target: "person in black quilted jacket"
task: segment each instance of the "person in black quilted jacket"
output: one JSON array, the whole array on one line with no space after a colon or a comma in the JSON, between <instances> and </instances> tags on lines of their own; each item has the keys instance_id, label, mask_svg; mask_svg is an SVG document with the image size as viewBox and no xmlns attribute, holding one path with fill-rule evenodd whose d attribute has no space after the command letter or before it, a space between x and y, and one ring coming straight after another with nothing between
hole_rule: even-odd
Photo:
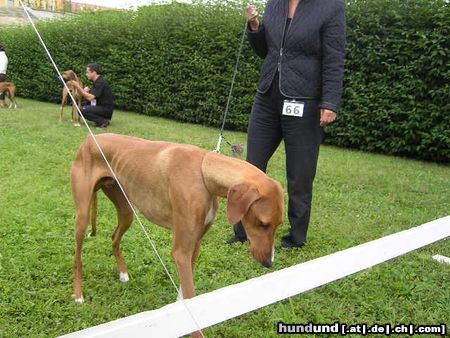
<instances>
[{"instance_id":1,"label":"person in black quilted jacket","mask_svg":"<svg viewBox=\"0 0 450 338\"><path fill-rule=\"evenodd\" d=\"M289 233L282 238L281 247L286 248L302 247L305 243L310 219L313 183L315 177L320 144L322 140L323 127L335 120L340 109L343 86L345 47L346 40L345 7L343 0L270 0L267 4L264 15L264 22L260 23L258 12L254 5L247 5L248 31L249 41L256 54L264 59L258 86L257 94L249 120L247 148L247 161L265 171L269 160L283 139L285 147L289 202L288 207L288 214L291 227ZM234 226L235 235L226 243L242 242L246 241L245 225L239 223Z\"/></svg>"}]
</instances>

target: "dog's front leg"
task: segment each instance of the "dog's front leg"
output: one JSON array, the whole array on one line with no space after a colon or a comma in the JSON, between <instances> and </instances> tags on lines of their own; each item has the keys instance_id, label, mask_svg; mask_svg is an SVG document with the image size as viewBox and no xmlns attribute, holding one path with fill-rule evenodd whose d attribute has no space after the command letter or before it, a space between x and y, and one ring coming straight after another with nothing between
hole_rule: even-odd
<instances>
[{"instance_id":1,"label":"dog's front leg","mask_svg":"<svg viewBox=\"0 0 450 338\"><path fill-rule=\"evenodd\" d=\"M113 252L116 259L117 264L119 272L119 278L121 282L127 282L129 278L127 267L122 255L120 247L120 243L123 235L128 230L132 223L133 219L133 213L126 200L116 183L111 184L105 183L102 188L104 192L107 196L114 204L116 208L117 212L118 219L118 223L117 227L112 236L113 246ZM111 179L112 183L114 181Z\"/></svg>"},{"instance_id":2,"label":"dog's front leg","mask_svg":"<svg viewBox=\"0 0 450 338\"><path fill-rule=\"evenodd\" d=\"M178 297L185 299L191 298L195 296L195 290L193 278L192 263L192 257L193 251L187 251L180 249L182 248L176 249L174 248L173 255L176 263L181 285L180 288ZM200 330L192 333L191 337L195 338L199 338L204 337Z\"/></svg>"},{"instance_id":3,"label":"dog's front leg","mask_svg":"<svg viewBox=\"0 0 450 338\"><path fill-rule=\"evenodd\" d=\"M193 254L191 258L192 276L194 276L195 266L196 261L198 257L200 248L200 243L199 241L195 247ZM177 300L178 301L189 297L185 297L183 293L182 287L180 286L178 291ZM194 286L194 297L195 295L195 284Z\"/></svg>"},{"instance_id":4,"label":"dog's front leg","mask_svg":"<svg viewBox=\"0 0 450 338\"><path fill-rule=\"evenodd\" d=\"M72 107L72 122L75 127L80 127L80 123L78 111L76 108L75 104L73 104ZM81 110L81 99L80 99L78 100L77 101L78 106ZM78 92L77 93L78 95Z\"/></svg>"},{"instance_id":5,"label":"dog's front leg","mask_svg":"<svg viewBox=\"0 0 450 338\"><path fill-rule=\"evenodd\" d=\"M77 109L76 109L74 113L75 117L75 121L74 126L79 127L80 127L80 116ZM82 99L80 98L77 103L78 103L79 110L80 108L81 110Z\"/></svg>"},{"instance_id":6,"label":"dog's front leg","mask_svg":"<svg viewBox=\"0 0 450 338\"><path fill-rule=\"evenodd\" d=\"M176 264L181 286L180 286L183 298L186 299L191 298L195 296L195 290L193 278L193 274L192 267L191 263L192 251L186 251L180 248L175 248L172 254L174 258Z\"/></svg>"},{"instance_id":7,"label":"dog's front leg","mask_svg":"<svg viewBox=\"0 0 450 338\"><path fill-rule=\"evenodd\" d=\"M192 238L186 234L180 234L175 231L172 255L174 258L176 264L181 286L180 285L179 295L184 299L195 297L195 289L193 275L193 262L198 254L198 249L199 243L197 238ZM192 333L192 338L199 338L204 337L200 330Z\"/></svg>"},{"instance_id":8,"label":"dog's front leg","mask_svg":"<svg viewBox=\"0 0 450 338\"><path fill-rule=\"evenodd\" d=\"M61 107L60 114L60 122L64 121L63 120L63 116L64 106L67 105L67 98L68 94L66 88L64 88L63 91Z\"/></svg>"}]
</instances>

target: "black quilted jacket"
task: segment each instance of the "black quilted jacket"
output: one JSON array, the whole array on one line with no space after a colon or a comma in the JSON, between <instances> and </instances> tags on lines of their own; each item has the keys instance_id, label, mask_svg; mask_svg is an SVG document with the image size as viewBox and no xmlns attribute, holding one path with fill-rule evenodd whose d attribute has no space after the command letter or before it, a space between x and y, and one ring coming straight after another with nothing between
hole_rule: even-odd
<instances>
[{"instance_id":1,"label":"black quilted jacket","mask_svg":"<svg viewBox=\"0 0 450 338\"><path fill-rule=\"evenodd\" d=\"M320 107L325 108L338 112L340 108L343 83L345 48L345 6L342 0L301 0L298 6L294 18L286 30L286 23L288 8L288 0L271 0L267 3L263 21L258 32L252 32L248 30L249 41L257 55L265 59L262 69L258 87L260 93L267 92L277 71L280 71L280 90L283 95L291 98L320 100ZM285 44L282 49L283 34L286 34Z\"/></svg>"}]
</instances>

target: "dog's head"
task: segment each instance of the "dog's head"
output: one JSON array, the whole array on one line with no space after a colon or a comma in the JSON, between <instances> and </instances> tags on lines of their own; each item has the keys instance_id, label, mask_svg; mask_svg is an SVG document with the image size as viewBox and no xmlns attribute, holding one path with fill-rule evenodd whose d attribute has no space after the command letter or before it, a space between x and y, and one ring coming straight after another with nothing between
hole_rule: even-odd
<instances>
[{"instance_id":1,"label":"dog's head","mask_svg":"<svg viewBox=\"0 0 450 338\"><path fill-rule=\"evenodd\" d=\"M271 267L274 261L274 245L275 233L278 227L283 222L284 206L284 196L282 187L279 183L267 177L257 185L252 183L244 183L233 186L229 189L227 199L228 199L227 214L229 222L232 224L242 221L248 238L250 242L252 254L256 260L266 267Z\"/></svg>"},{"instance_id":2,"label":"dog's head","mask_svg":"<svg viewBox=\"0 0 450 338\"><path fill-rule=\"evenodd\" d=\"M63 72L62 76L66 81L69 80L75 80L77 76L76 75L74 71L72 70L67 70Z\"/></svg>"}]
</instances>

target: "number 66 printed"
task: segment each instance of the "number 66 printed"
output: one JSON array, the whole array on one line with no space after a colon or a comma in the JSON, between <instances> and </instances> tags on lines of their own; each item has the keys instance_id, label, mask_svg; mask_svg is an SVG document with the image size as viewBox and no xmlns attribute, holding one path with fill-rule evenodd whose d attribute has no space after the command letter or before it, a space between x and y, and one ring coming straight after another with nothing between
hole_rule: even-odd
<instances>
[{"instance_id":1,"label":"number 66 printed","mask_svg":"<svg viewBox=\"0 0 450 338\"><path fill-rule=\"evenodd\" d=\"M282 115L283 114L284 115L296 117L303 117L304 106L304 102L300 102L293 100L285 100L284 102Z\"/></svg>"}]
</instances>

